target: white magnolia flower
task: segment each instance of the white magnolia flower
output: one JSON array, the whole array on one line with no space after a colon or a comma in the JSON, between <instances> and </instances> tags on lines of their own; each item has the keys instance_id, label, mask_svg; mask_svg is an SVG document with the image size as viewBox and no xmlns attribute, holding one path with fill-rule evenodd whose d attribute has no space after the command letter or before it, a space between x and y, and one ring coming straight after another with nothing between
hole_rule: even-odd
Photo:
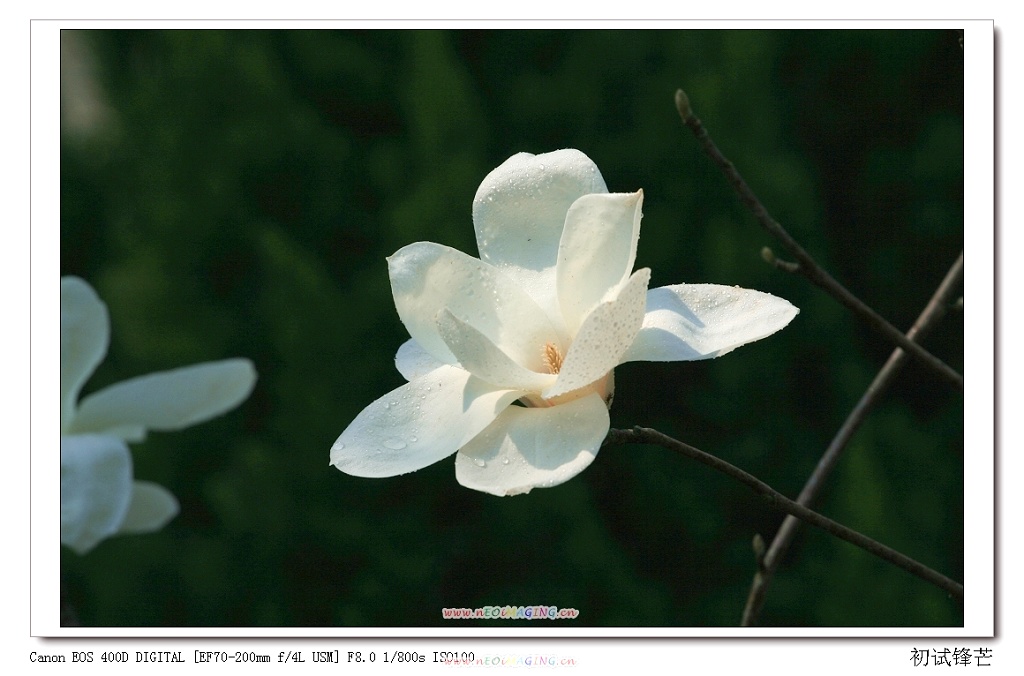
<instances>
[{"instance_id":1,"label":"white magnolia flower","mask_svg":"<svg viewBox=\"0 0 1024 676\"><path fill-rule=\"evenodd\" d=\"M126 442L144 440L147 430L170 431L200 423L234 408L250 394L257 376L250 360L236 359L200 364L130 379L100 390L78 401L80 389L105 356L109 340L109 321L106 306L88 284L75 276L61 278L61 542L82 555L104 539L114 534L151 532L164 526L178 511L178 502L169 491L151 482L134 481L131 458Z\"/></svg>"},{"instance_id":2,"label":"white magnolia flower","mask_svg":"<svg viewBox=\"0 0 1024 676\"><path fill-rule=\"evenodd\" d=\"M596 165L578 150L563 150L537 156L520 152L486 176L474 199L473 215L480 260L436 243L420 242L405 246L387 260L396 308L412 338L398 349L395 365L409 382L365 408L333 444L330 463L355 476L384 477L418 470L456 452L456 477L464 486L502 496L563 483L590 465L610 427L608 409L613 389L613 368L623 362L693 360L715 357L776 332L790 322L799 311L786 301L762 292L709 284L677 285L648 290L650 269L633 271L641 218L642 192L609 194Z\"/></svg>"}]
</instances>

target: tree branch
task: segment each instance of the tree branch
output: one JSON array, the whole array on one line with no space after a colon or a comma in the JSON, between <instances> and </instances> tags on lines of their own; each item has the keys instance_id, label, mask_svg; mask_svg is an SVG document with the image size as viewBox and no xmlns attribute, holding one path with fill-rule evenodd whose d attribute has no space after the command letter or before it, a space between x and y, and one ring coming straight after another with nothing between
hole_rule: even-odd
<instances>
[{"instance_id":1,"label":"tree branch","mask_svg":"<svg viewBox=\"0 0 1024 676\"><path fill-rule=\"evenodd\" d=\"M855 296L825 271L781 225L773 219L731 162L719 150L700 120L693 114L687 94L681 89L676 92L676 106L684 124L689 128L704 151L722 171L742 202L754 215L763 228L780 241L796 260L796 267L789 271L800 273L814 284L831 295L874 328L957 387L963 391L963 376L906 336Z\"/></svg>"},{"instance_id":2,"label":"tree branch","mask_svg":"<svg viewBox=\"0 0 1024 676\"><path fill-rule=\"evenodd\" d=\"M793 515L877 556L944 590L960 603L963 604L963 586L920 563L876 541L825 517L786 497L755 477L727 462L655 430L637 426L629 430L611 429L603 445L612 445L628 443L646 443L658 445L698 461L743 483L763 497L771 508Z\"/></svg>"},{"instance_id":3,"label":"tree branch","mask_svg":"<svg viewBox=\"0 0 1024 676\"><path fill-rule=\"evenodd\" d=\"M810 506L815 502L825 481L835 467L842 452L871 409L906 361L907 353L900 348L896 348L842 425L828 447L797 498L799 505ZM787 516L768 549L759 562L743 614L741 626L751 626L756 622L761 610L768 587L781 559L785 554L800 525L798 520L792 516ZM951 300L962 282L963 274L963 252L959 256L937 288L929 302L906 335L909 340L920 340L946 313L950 306Z\"/></svg>"}]
</instances>

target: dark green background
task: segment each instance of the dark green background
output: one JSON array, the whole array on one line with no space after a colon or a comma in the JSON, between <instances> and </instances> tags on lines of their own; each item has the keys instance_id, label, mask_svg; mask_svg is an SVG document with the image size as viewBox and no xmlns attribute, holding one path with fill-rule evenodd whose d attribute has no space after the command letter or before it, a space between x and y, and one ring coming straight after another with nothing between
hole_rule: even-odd
<instances>
[{"instance_id":1,"label":"dark green background","mask_svg":"<svg viewBox=\"0 0 1024 676\"><path fill-rule=\"evenodd\" d=\"M476 255L470 203L483 176L515 152L579 148L598 164L611 191L645 190L644 219L636 267L652 267L652 286L683 282L735 283L791 300L802 312L784 331L713 361L619 367L612 426L649 425L731 461L793 497L892 348L810 283L764 264L758 252L771 242L681 124L672 100L676 87L686 87L698 115L774 216L833 274L898 327L908 329L963 246L963 70L957 31L92 31L72 36L91 48L108 116L90 133L63 131L61 156L61 271L88 279L110 307L111 350L85 392L131 376L207 360L246 355L255 362L260 378L250 399L224 418L132 446L137 477L166 485L181 500L182 513L158 534L110 539L84 557L62 551L63 591L83 624L134 626L445 626L440 608L543 604L580 609L580 618L563 626L714 626L738 624L754 569L751 538L772 536L782 519L737 482L655 446L606 448L586 471L562 486L512 498L496 498L458 486L451 458L408 476L376 480L350 477L327 465L330 445L364 406L404 382L393 366L394 351L408 337L393 308L384 257L406 244L429 239ZM963 397L946 383L911 364L852 441L820 504L821 511L957 579L963 576ZM962 613L943 592L823 532L804 530L769 590L762 623L787 626L962 625ZM936 355L963 370L963 320L953 312L926 342Z\"/></svg>"}]
</instances>

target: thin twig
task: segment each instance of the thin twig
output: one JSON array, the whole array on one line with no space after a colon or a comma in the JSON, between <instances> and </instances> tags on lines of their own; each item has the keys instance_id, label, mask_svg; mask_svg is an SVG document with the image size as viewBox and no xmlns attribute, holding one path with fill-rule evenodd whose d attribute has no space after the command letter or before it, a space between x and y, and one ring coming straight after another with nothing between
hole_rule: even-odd
<instances>
[{"instance_id":1,"label":"thin twig","mask_svg":"<svg viewBox=\"0 0 1024 676\"><path fill-rule=\"evenodd\" d=\"M850 439L894 377L906 361L907 353L900 348L896 348L842 425L798 496L797 503L810 507L816 500L825 481L832 471ZM756 622L761 610L768 587L774 574L793 539L800 524L794 516L787 516L759 563L743 613L742 626L751 626ZM950 306L950 300L961 284L963 276L963 252L959 256L937 288L929 302L906 335L911 340L918 340L945 315Z\"/></svg>"},{"instance_id":2,"label":"thin twig","mask_svg":"<svg viewBox=\"0 0 1024 676\"><path fill-rule=\"evenodd\" d=\"M906 336L855 296L823 269L781 225L773 219L731 162L719 150L700 120L693 114L687 94L681 89L676 91L676 105L683 122L691 131L704 151L723 172L744 205L750 210L765 229L780 241L796 260L797 271L814 284L831 295L877 330L963 391L963 376Z\"/></svg>"},{"instance_id":3,"label":"thin twig","mask_svg":"<svg viewBox=\"0 0 1024 676\"><path fill-rule=\"evenodd\" d=\"M603 445L613 445L627 443L648 443L658 445L686 456L738 480L763 497L771 508L793 515L877 556L944 590L960 603L963 604L963 585L948 578L909 557L801 505L786 497L755 477L727 462L655 430L637 426L629 430L611 429Z\"/></svg>"},{"instance_id":4,"label":"thin twig","mask_svg":"<svg viewBox=\"0 0 1024 676\"><path fill-rule=\"evenodd\" d=\"M762 259L776 268L791 273L800 273L800 268L799 264L777 258L773 250L770 247L764 246L761 251Z\"/></svg>"}]
</instances>

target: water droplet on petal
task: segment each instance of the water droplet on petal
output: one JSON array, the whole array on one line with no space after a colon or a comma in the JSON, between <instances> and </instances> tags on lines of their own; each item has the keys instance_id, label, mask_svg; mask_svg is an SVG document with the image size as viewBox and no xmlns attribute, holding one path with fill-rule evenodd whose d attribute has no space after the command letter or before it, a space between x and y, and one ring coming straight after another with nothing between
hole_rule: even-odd
<instances>
[{"instance_id":1,"label":"water droplet on petal","mask_svg":"<svg viewBox=\"0 0 1024 676\"><path fill-rule=\"evenodd\" d=\"M502 460L502 464L504 465L508 465L509 464L509 460L508 457L504 457Z\"/></svg>"},{"instance_id":2,"label":"water droplet on petal","mask_svg":"<svg viewBox=\"0 0 1024 676\"><path fill-rule=\"evenodd\" d=\"M476 466L480 467L484 467L486 466L486 462L482 459L478 458L474 458L473 461Z\"/></svg>"},{"instance_id":3,"label":"water droplet on petal","mask_svg":"<svg viewBox=\"0 0 1024 676\"><path fill-rule=\"evenodd\" d=\"M393 438L387 440L383 442L383 445L388 448L394 450L400 450L406 448L406 443L399 439Z\"/></svg>"},{"instance_id":4,"label":"water droplet on petal","mask_svg":"<svg viewBox=\"0 0 1024 676\"><path fill-rule=\"evenodd\" d=\"M335 449L338 450L342 450L345 448L345 444L343 443L339 443L335 444Z\"/></svg>"}]
</instances>

